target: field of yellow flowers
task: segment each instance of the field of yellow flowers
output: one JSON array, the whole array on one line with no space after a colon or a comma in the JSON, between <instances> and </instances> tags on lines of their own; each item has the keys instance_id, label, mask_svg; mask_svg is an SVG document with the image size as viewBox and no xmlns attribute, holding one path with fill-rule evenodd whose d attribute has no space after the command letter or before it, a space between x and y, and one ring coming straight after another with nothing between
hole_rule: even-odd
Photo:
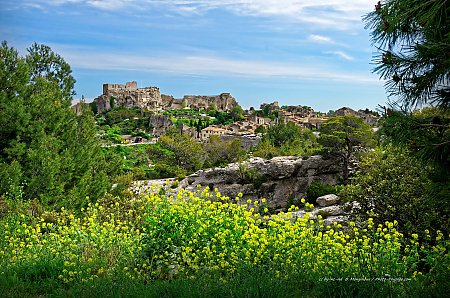
<instances>
[{"instance_id":1,"label":"field of yellow flowers","mask_svg":"<svg viewBox=\"0 0 450 298\"><path fill-rule=\"evenodd\" d=\"M156 193L139 196L108 197L76 214L65 209L33 215L28 212L9 212L0 221L0 294L7 297L30 296L156 296L173 296L285 297L350 296L417 296L438 297L447 293L450 279L449 239L440 232L432 235L425 230L426 238L420 239L416 234L403 235L396 230L397 221L376 225L371 220L362 224L324 226L321 219L315 220L304 218L293 219L290 212L269 215L264 201L242 201L241 197L229 198L206 189L195 193L181 190L175 197Z\"/></svg>"}]
</instances>

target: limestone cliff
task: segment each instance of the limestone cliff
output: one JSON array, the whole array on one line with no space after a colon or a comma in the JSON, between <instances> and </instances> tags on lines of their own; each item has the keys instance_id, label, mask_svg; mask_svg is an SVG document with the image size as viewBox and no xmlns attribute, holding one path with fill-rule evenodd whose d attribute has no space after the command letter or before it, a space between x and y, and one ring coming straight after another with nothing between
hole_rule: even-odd
<instances>
[{"instance_id":1,"label":"limestone cliff","mask_svg":"<svg viewBox=\"0 0 450 298\"><path fill-rule=\"evenodd\" d=\"M151 115L149 118L149 126L151 130L150 131L151 134L158 137L162 135L169 129L174 127L174 125L170 118L168 116L160 115Z\"/></svg>"},{"instance_id":2,"label":"limestone cliff","mask_svg":"<svg viewBox=\"0 0 450 298\"><path fill-rule=\"evenodd\" d=\"M336 184L341 173L339 168L334 160L328 160L324 159L320 156L314 156L308 159L304 160L298 157L288 157L276 157L270 160L265 160L261 158L253 158L246 162L239 164L238 163L230 164L224 168L216 168L199 171L191 175L180 181L177 188L170 190L175 191L181 188L193 191L198 190L197 185L202 185L202 187L218 188L221 194L234 198L241 192L243 195L243 200L266 198L268 203L271 207L278 208L284 207L288 204L290 199L305 197L307 188L313 181L319 181L328 184ZM161 183L157 181L140 181L135 183L144 186L143 191L154 183Z\"/></svg>"},{"instance_id":3,"label":"limestone cliff","mask_svg":"<svg viewBox=\"0 0 450 298\"><path fill-rule=\"evenodd\" d=\"M103 84L103 94L95 99L97 106L97 110L100 112L109 110L114 107L134 108L138 108L144 111L148 111L157 109L161 109L162 100L159 88L155 87L137 88L137 82L129 82L125 85L119 84Z\"/></svg>"},{"instance_id":4,"label":"limestone cliff","mask_svg":"<svg viewBox=\"0 0 450 298\"><path fill-rule=\"evenodd\" d=\"M214 96L199 96L187 95L183 97L183 101L185 102L187 107L199 109L202 108L206 109L210 107L213 103L219 111L231 111L237 104L235 98L228 93L221 93L220 95Z\"/></svg>"},{"instance_id":5,"label":"limestone cliff","mask_svg":"<svg viewBox=\"0 0 450 298\"><path fill-rule=\"evenodd\" d=\"M174 99L173 96L161 94L159 88L153 87L138 88L136 81L123 84L103 84L103 94L94 99L98 112L107 111L115 107L134 108L138 108L144 111L153 111L173 109L178 109L182 107L182 101L189 108L193 108L198 109L203 108L207 109L214 104L219 111L231 111L237 104L235 98L228 93L223 93L216 96L197 96L187 95L180 99Z\"/></svg>"}]
</instances>

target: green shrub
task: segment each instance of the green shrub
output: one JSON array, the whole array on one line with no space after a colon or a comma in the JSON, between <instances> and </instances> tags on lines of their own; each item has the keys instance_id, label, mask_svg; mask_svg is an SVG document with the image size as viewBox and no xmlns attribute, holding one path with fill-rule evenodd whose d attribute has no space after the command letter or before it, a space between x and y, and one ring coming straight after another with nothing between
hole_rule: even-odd
<instances>
[{"instance_id":1,"label":"green shrub","mask_svg":"<svg viewBox=\"0 0 450 298\"><path fill-rule=\"evenodd\" d=\"M259 189L263 183L267 181L267 178L262 174L255 169L249 169L247 163L243 162L239 164L238 171L238 175L241 180L241 183L246 184L253 184L253 185L255 189Z\"/></svg>"},{"instance_id":2,"label":"green shrub","mask_svg":"<svg viewBox=\"0 0 450 298\"><path fill-rule=\"evenodd\" d=\"M306 198L309 203L315 204L318 197L329 194L334 194L338 195L343 186L339 185L329 185L321 183L316 181L317 182L313 182L308 186L307 191Z\"/></svg>"},{"instance_id":3,"label":"green shrub","mask_svg":"<svg viewBox=\"0 0 450 298\"><path fill-rule=\"evenodd\" d=\"M432 184L428 176L430 169L422 165L404 149L389 146L382 149L381 148L363 155L359 164L360 169L341 193L342 199L346 201L356 201L360 203L360 208L357 216L364 220L371 217L378 223L396 219L399 223L399 229L405 233L412 233L416 231L422 233L427 229L440 230L448 234L450 227L448 202L441 202L440 197L433 193L431 188Z\"/></svg>"}]
</instances>

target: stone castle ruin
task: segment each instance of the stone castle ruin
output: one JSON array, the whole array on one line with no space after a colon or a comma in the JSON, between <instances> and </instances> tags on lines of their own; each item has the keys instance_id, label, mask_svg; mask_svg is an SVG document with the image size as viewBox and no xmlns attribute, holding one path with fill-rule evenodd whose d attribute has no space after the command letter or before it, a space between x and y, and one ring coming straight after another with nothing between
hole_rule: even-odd
<instances>
[{"instance_id":1,"label":"stone castle ruin","mask_svg":"<svg viewBox=\"0 0 450 298\"><path fill-rule=\"evenodd\" d=\"M150 87L138 88L136 80L125 84L103 84L103 94L93 100L96 104L98 112L107 111L115 107L134 108L138 108L144 111L157 111L173 109L179 109L183 107L198 109L207 108L214 105L221 111L231 111L237 104L235 98L228 93L223 93L216 96L202 96L186 95L181 99L175 99L173 96L161 94L159 88L155 87Z\"/></svg>"}]
</instances>

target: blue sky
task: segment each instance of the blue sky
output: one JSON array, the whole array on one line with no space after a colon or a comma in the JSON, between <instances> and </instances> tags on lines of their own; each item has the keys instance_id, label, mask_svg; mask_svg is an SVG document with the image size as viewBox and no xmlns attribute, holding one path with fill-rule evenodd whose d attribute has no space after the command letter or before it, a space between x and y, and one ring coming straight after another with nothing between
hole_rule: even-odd
<instances>
[{"instance_id":1,"label":"blue sky","mask_svg":"<svg viewBox=\"0 0 450 298\"><path fill-rule=\"evenodd\" d=\"M376 1L370 0L110 0L3 0L0 9L0 39L4 40L24 54L27 48L34 42L47 44L71 64L76 81L76 99L82 96L91 100L102 93L102 83L122 83L135 80L140 87L157 86L164 93L180 98L185 94L198 95L213 95L229 91L244 108L257 107L264 102L278 101L282 105L308 105L321 112L346 106L358 109L367 107L373 109L387 100L383 84L371 70L375 48L370 45L369 32L364 27L361 16L372 10Z\"/></svg>"}]
</instances>

